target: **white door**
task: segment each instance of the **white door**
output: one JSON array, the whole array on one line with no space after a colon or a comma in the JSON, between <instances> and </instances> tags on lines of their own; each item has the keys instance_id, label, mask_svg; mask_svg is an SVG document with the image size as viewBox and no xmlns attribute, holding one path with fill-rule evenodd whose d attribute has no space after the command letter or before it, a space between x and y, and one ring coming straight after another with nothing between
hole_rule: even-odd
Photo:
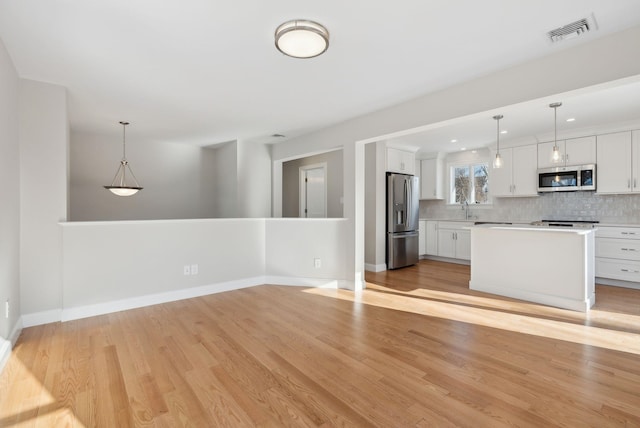
<instances>
[{"instance_id":1,"label":"white door","mask_svg":"<svg viewBox=\"0 0 640 428\"><path fill-rule=\"evenodd\" d=\"M300 177L301 181L300 186L300 217L311 218L327 218L326 203L326 164L300 167Z\"/></svg>"}]
</instances>

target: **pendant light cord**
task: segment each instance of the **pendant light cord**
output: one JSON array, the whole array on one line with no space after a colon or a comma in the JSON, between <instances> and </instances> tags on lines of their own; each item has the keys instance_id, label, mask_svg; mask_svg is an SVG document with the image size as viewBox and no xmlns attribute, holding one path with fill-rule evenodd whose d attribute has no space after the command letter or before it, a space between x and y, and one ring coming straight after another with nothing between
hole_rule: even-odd
<instances>
[{"instance_id":1,"label":"pendant light cord","mask_svg":"<svg viewBox=\"0 0 640 428\"><path fill-rule=\"evenodd\" d=\"M557 147L557 106L554 106L554 147L558 148Z\"/></svg>"},{"instance_id":2,"label":"pendant light cord","mask_svg":"<svg viewBox=\"0 0 640 428\"><path fill-rule=\"evenodd\" d=\"M499 126L500 120L499 118L496 120L497 124L497 151L499 154L499 134L500 130Z\"/></svg>"},{"instance_id":3,"label":"pendant light cord","mask_svg":"<svg viewBox=\"0 0 640 428\"><path fill-rule=\"evenodd\" d=\"M122 160L125 161L126 161L126 126L129 125L129 122L123 121L118 122L122 125L123 125L123 155Z\"/></svg>"}]
</instances>

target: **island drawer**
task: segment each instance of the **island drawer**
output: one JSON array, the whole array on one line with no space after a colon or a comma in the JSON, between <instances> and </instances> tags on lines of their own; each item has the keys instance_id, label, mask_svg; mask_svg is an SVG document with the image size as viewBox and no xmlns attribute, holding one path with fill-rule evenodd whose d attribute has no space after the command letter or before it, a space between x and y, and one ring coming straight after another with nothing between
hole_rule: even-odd
<instances>
[{"instance_id":1,"label":"island drawer","mask_svg":"<svg viewBox=\"0 0 640 428\"><path fill-rule=\"evenodd\" d=\"M640 240L636 240L613 238L607 238L597 237L595 248L596 257L601 257L618 259L640 261Z\"/></svg>"},{"instance_id":2,"label":"island drawer","mask_svg":"<svg viewBox=\"0 0 640 428\"><path fill-rule=\"evenodd\" d=\"M632 239L636 239L640 240L640 228L626 227L620 227L598 226L596 233L596 238L609 238Z\"/></svg>"},{"instance_id":3,"label":"island drawer","mask_svg":"<svg viewBox=\"0 0 640 428\"><path fill-rule=\"evenodd\" d=\"M627 281L640 282L640 262L624 261L601 258L596 258L596 276L598 277L622 280Z\"/></svg>"}]
</instances>

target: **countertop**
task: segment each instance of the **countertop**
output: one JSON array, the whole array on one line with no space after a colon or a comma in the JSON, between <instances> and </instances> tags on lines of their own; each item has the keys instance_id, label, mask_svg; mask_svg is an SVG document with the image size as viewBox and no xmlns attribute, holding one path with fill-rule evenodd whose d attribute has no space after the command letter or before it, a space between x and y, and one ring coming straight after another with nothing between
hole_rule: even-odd
<instances>
[{"instance_id":1,"label":"countertop","mask_svg":"<svg viewBox=\"0 0 640 428\"><path fill-rule=\"evenodd\" d=\"M517 220L513 221L509 220L497 220L475 219L471 219L467 220L458 218L450 219L452 218L419 218L420 221L441 221L452 222L473 223L480 222L493 223L494 226L499 225L499 223L511 223L514 225L529 225L535 221L539 221L539 219L529 220ZM640 227L640 223L626 223L604 222L600 222L595 225L596 228L600 226L605 227Z\"/></svg>"}]
</instances>

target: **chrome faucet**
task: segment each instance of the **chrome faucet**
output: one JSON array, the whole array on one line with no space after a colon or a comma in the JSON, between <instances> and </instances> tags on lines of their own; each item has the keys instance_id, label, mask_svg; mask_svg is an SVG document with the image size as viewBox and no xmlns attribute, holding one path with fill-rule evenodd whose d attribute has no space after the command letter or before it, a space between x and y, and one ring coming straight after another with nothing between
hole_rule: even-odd
<instances>
[{"instance_id":1,"label":"chrome faucet","mask_svg":"<svg viewBox=\"0 0 640 428\"><path fill-rule=\"evenodd\" d=\"M467 200L465 200L464 203L461 203L462 207L462 208L465 212L465 220L469 220L470 216L469 215L469 205Z\"/></svg>"}]
</instances>

